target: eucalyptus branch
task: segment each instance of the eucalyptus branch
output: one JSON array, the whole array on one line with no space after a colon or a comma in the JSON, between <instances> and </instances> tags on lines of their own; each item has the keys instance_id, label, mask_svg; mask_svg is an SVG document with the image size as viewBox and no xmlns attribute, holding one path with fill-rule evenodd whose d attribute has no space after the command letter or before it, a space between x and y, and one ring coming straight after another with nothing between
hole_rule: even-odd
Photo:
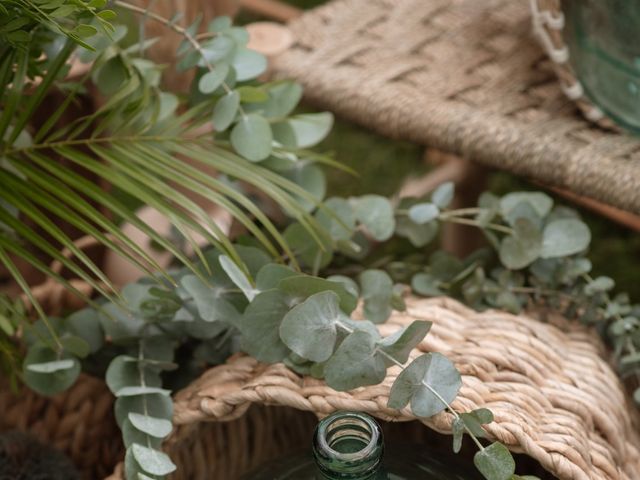
<instances>
[{"instance_id":1,"label":"eucalyptus branch","mask_svg":"<svg viewBox=\"0 0 640 480\"><path fill-rule=\"evenodd\" d=\"M434 388L422 380L421 384L431 392L443 405L456 419L460 419L460 415L458 413ZM374 352L384 357L397 366L404 371L405 365L389 354L377 347L376 347ZM463 424L465 430L480 450L484 450L484 447L471 430L467 426ZM353 333L354 329L338 321L337 324L341 329L348 333Z\"/></svg>"},{"instance_id":2,"label":"eucalyptus branch","mask_svg":"<svg viewBox=\"0 0 640 480\"><path fill-rule=\"evenodd\" d=\"M142 8L122 0L117 0L113 3L120 7L136 13L141 14L158 22L169 28L175 32L183 36L192 46L195 50L199 52L204 63L207 69L211 72L215 71L215 66L208 60L204 51L201 45L195 36L194 36L185 28L160 15L150 11L148 8ZM227 94L232 93L232 89L223 81L221 84ZM239 105L238 110L243 117L246 117L246 112Z\"/></svg>"}]
</instances>

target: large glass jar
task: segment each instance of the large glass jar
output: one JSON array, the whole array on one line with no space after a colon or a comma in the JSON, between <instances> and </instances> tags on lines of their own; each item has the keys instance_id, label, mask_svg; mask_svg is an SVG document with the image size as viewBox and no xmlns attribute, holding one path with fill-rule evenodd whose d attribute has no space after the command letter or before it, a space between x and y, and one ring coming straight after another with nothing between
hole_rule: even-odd
<instances>
[{"instance_id":1,"label":"large glass jar","mask_svg":"<svg viewBox=\"0 0 640 480\"><path fill-rule=\"evenodd\" d=\"M566 21L565 30L565 40L569 48L570 61L588 97L609 116L622 125L640 134L640 0L562 0L562 6Z\"/></svg>"},{"instance_id":2,"label":"large glass jar","mask_svg":"<svg viewBox=\"0 0 640 480\"><path fill-rule=\"evenodd\" d=\"M351 412L338 412L320 421L315 431L312 446L312 453L283 459L266 465L243 479L248 480L417 480L480 480L480 476L473 470L460 465L460 457L453 460L431 454L419 445L385 448L381 429L375 420L367 414Z\"/></svg>"}]
</instances>

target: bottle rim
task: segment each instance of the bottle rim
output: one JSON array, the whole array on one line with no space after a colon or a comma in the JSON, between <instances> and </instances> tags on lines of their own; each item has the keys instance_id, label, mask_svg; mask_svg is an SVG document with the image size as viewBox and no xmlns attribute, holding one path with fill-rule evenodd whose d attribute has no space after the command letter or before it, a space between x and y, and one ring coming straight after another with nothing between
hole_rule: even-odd
<instances>
[{"instance_id":1,"label":"bottle rim","mask_svg":"<svg viewBox=\"0 0 640 480\"><path fill-rule=\"evenodd\" d=\"M347 412L341 411L333 414L320 421L314 434L313 451L316 462L321 471L333 478L351 478L356 475L360 478L364 475L372 474L377 470L381 462L384 447L382 433L379 425L371 416L358 412ZM363 447L355 451L340 451L338 444L346 438L361 442Z\"/></svg>"}]
</instances>

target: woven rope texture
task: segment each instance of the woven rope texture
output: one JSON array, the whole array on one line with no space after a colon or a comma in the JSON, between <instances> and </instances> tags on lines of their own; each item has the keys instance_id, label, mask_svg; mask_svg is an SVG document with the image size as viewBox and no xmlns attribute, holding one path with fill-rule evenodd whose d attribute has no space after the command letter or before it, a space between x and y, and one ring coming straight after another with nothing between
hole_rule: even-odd
<instances>
[{"instance_id":1,"label":"woven rope texture","mask_svg":"<svg viewBox=\"0 0 640 480\"><path fill-rule=\"evenodd\" d=\"M86 480L94 480L103 478L111 472L124 453L120 433L113 414L113 397L102 380L83 374L74 386L64 393L51 398L41 397L24 386L17 394L13 394L5 382L0 381L0 432L16 430L28 432L36 436L39 440L60 450L71 459Z\"/></svg>"},{"instance_id":2,"label":"woven rope texture","mask_svg":"<svg viewBox=\"0 0 640 480\"><path fill-rule=\"evenodd\" d=\"M380 327L382 335L387 335L417 318L434 322L431 332L411 355L415 356L424 351L441 351L455 362L463 377L463 387L453 406L461 412L485 406L493 411L496 421L487 427L491 435L503 442L516 452L526 453L561 480L635 480L640 478L640 439L634 428L637 418L616 375L603 359L604 349L594 332L560 318L544 323L530 318L493 311L478 313L450 299L409 300L407 312L394 314L388 322ZM225 436L198 438L198 426L207 421L225 422L241 418L252 404L286 406L323 416L340 409L365 411L383 420L396 421L416 420L408 409L399 412L386 407L390 386L398 373L398 368L391 368L385 381L379 385L360 388L350 392L336 392L319 380L308 377L302 378L280 364L266 366L245 355L230 359L228 364L211 369L175 397L174 422L178 427L167 447L181 464L188 461L191 451L211 449L210 458L218 458L214 450L240 443L237 438L247 434L228 429ZM421 422L439 432L450 433L452 417L442 413ZM268 427L252 432L252 445L272 442Z\"/></svg>"},{"instance_id":3,"label":"woven rope texture","mask_svg":"<svg viewBox=\"0 0 640 480\"><path fill-rule=\"evenodd\" d=\"M595 128L578 114L575 105L565 97L549 60L532 32L529 2L516 0L336 0L294 20L290 25L296 41L293 47L275 59L274 70L278 76L295 78L304 84L307 97L311 102L386 135L447 150L491 167L503 169L554 186L561 187L640 214L640 142L631 136Z\"/></svg>"}]
</instances>

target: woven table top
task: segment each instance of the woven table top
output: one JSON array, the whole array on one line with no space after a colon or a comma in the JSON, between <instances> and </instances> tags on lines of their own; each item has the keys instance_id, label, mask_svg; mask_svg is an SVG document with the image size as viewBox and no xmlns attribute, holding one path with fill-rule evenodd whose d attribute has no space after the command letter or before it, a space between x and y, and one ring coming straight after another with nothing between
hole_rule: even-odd
<instances>
[{"instance_id":1,"label":"woven table top","mask_svg":"<svg viewBox=\"0 0 640 480\"><path fill-rule=\"evenodd\" d=\"M309 101L387 136L408 140L452 152L480 163L574 192L635 213L640 213L640 140L627 134L606 131L590 125L564 96L551 66L532 34L529 4L524 0L336 0L303 15L289 24L296 40L294 46L274 60L274 72L281 77L292 77L303 83Z\"/></svg>"}]
</instances>

